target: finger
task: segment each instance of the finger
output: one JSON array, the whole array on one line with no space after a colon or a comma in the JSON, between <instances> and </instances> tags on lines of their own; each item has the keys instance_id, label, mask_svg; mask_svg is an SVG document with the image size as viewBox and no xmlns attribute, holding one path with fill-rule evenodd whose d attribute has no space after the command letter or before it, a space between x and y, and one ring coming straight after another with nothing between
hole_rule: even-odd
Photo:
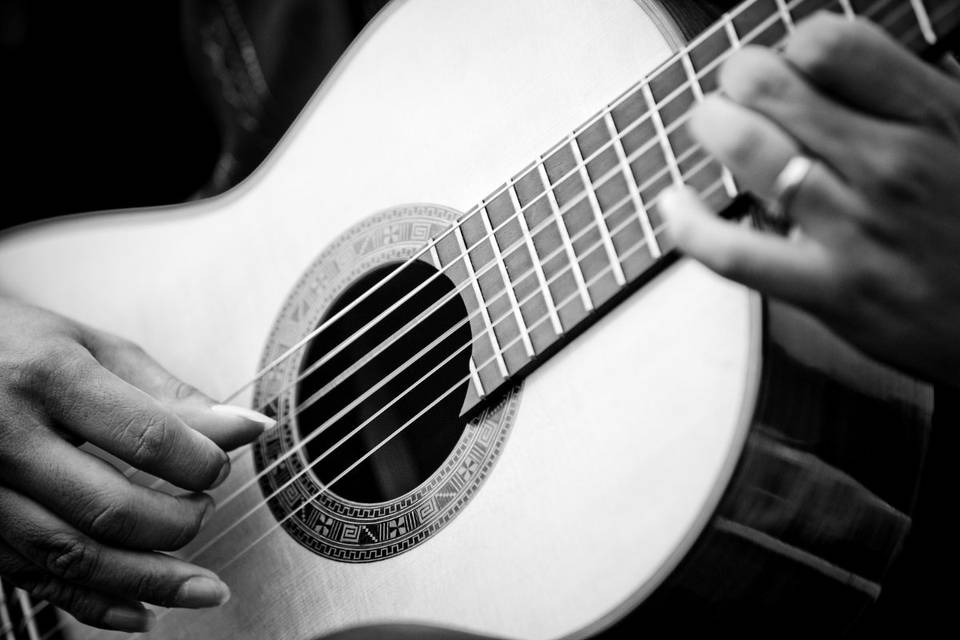
<instances>
[{"instance_id":1,"label":"finger","mask_svg":"<svg viewBox=\"0 0 960 640\"><path fill-rule=\"evenodd\" d=\"M180 548L195 536L213 509L213 503L209 496L198 494L174 496L133 484L107 463L65 442L40 424L25 425L18 437L18 451L0 450L0 480L7 486L31 498L88 535L102 542L131 548L169 550Z\"/></svg>"},{"instance_id":2,"label":"finger","mask_svg":"<svg viewBox=\"0 0 960 640\"><path fill-rule=\"evenodd\" d=\"M891 36L875 24L862 20L852 21L831 13L822 13L799 25L787 42L784 53L785 59L824 92L858 110L878 116L927 126L946 134L957 135L960 115L960 84L950 81L943 71L927 63L903 47Z\"/></svg>"},{"instance_id":3,"label":"finger","mask_svg":"<svg viewBox=\"0 0 960 640\"><path fill-rule=\"evenodd\" d=\"M803 148L829 164L847 181L866 188L876 185L876 178L898 149L898 138L906 130L854 111L821 95L780 57L768 50L756 47L746 47L723 66L720 81L725 94L736 103L762 114L778 125Z\"/></svg>"},{"instance_id":4,"label":"finger","mask_svg":"<svg viewBox=\"0 0 960 640\"><path fill-rule=\"evenodd\" d=\"M105 594L171 607L201 608L222 605L229 597L229 589L210 571L159 553L126 550L105 546L84 535L33 501L8 489L0 487L0 516L6 525L0 535L4 542L24 557L58 579Z\"/></svg>"},{"instance_id":5,"label":"finger","mask_svg":"<svg viewBox=\"0 0 960 640\"><path fill-rule=\"evenodd\" d=\"M78 348L59 352L56 361L46 364L44 400L49 417L61 428L70 431L137 468L184 488L198 491L218 485L229 473L229 462L225 453L207 437L190 428L177 416L158 401L101 366L87 350Z\"/></svg>"},{"instance_id":6,"label":"finger","mask_svg":"<svg viewBox=\"0 0 960 640\"><path fill-rule=\"evenodd\" d=\"M129 632L140 632L150 630L156 617L139 603L125 598L118 598L95 592L52 577L19 554L0 540L0 575L38 600L45 600L74 616L79 622L101 628Z\"/></svg>"},{"instance_id":7,"label":"finger","mask_svg":"<svg viewBox=\"0 0 960 640\"><path fill-rule=\"evenodd\" d=\"M756 195L768 200L777 199L776 186L779 177L791 159L803 153L795 141L779 127L763 116L718 96L711 96L693 113L689 125L691 133L707 150L732 171L743 186ZM810 235L818 237L831 232L838 220L846 214L854 216L857 222L880 229L880 222L868 218L864 209L846 184L831 169L817 162L792 199L788 214Z\"/></svg>"},{"instance_id":8,"label":"finger","mask_svg":"<svg viewBox=\"0 0 960 640\"><path fill-rule=\"evenodd\" d=\"M788 240L776 235L761 233L736 223L721 220L712 213L691 189L685 188L670 188L661 195L659 206L668 223L667 228L681 250L721 275L762 292L811 309L822 308L829 282L827 257L818 245L802 240Z\"/></svg>"},{"instance_id":9,"label":"finger","mask_svg":"<svg viewBox=\"0 0 960 640\"><path fill-rule=\"evenodd\" d=\"M136 344L92 329L85 341L86 346L102 365L127 382L144 391L171 409L192 428L208 437L224 450L233 449L256 438L265 430L274 426L276 421L260 413L239 407L218 404L200 391L176 378Z\"/></svg>"}]
</instances>

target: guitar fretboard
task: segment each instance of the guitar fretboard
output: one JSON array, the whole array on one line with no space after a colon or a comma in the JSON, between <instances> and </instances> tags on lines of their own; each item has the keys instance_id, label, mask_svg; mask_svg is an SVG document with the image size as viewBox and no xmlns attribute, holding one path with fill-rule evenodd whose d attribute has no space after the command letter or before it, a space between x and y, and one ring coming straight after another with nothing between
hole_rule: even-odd
<instances>
[{"instance_id":1,"label":"guitar fretboard","mask_svg":"<svg viewBox=\"0 0 960 640\"><path fill-rule=\"evenodd\" d=\"M674 252L655 204L666 186L683 183L697 190L716 211L726 210L741 193L731 174L702 150L689 135L684 124L691 109L717 87L718 70L731 53L748 43L776 48L802 20L823 9L852 18L861 15L879 24L917 53L953 31L960 22L960 3L952 0L750 0L731 12L469 211L452 230L432 242L430 258L462 291L475 338L466 411L503 387L580 330L614 301L649 278Z\"/></svg>"}]
</instances>

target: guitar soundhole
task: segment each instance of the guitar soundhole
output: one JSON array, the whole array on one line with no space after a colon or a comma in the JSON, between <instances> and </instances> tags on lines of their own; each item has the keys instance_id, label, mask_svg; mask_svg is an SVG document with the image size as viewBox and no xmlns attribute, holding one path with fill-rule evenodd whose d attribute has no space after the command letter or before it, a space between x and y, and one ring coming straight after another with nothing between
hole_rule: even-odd
<instances>
[{"instance_id":1,"label":"guitar soundhole","mask_svg":"<svg viewBox=\"0 0 960 640\"><path fill-rule=\"evenodd\" d=\"M458 417L467 391L471 334L465 306L459 295L449 295L455 287L446 276L434 277L436 268L416 261L398 272L392 279L343 315L309 345L299 371L302 375L344 343L354 339L301 381L297 388L296 405L301 407L298 422L301 441L314 436L304 448L314 474L323 485L334 482L330 492L359 503L380 503L396 498L419 486L438 469L457 444L466 424ZM325 320L343 309L396 269L395 264L370 272L347 289L327 313ZM415 289L416 293L381 320L374 319ZM438 309L411 327L404 328L428 308ZM376 448L375 452L344 475L345 470ZM361 424L360 430L337 447L338 442ZM336 385L316 396L334 381Z\"/></svg>"}]
</instances>

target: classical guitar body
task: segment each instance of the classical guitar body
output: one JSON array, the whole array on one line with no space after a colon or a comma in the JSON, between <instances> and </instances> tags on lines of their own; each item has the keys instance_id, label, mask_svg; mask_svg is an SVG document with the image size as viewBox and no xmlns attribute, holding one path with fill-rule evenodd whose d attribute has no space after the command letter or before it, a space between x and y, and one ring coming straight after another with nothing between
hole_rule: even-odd
<instances>
[{"instance_id":1,"label":"classical guitar body","mask_svg":"<svg viewBox=\"0 0 960 640\"><path fill-rule=\"evenodd\" d=\"M229 482L214 493L221 508L184 555L219 572L232 588L232 601L215 611L162 611L150 638L315 638L370 624L413 624L509 638L586 637L629 619L680 629L708 621L740 620L758 627L786 616L797 630L848 621L878 595L884 571L905 537L932 410L931 388L859 355L800 312L766 301L686 260L666 261L650 272L624 254L611 222L594 244L622 256L606 289L604 272L591 279L575 230L559 228L555 254L578 257L552 283L548 261L527 269L546 318L535 330L519 284L501 296L519 333L491 329L497 310L479 273L485 269L515 281L506 246L520 243L536 258L535 219L513 237L499 237L488 262L476 254L451 281L474 346L438 370L464 382L452 396L453 418L436 418L433 434L399 439L362 466L363 478L335 477L361 454L351 448L334 472L320 469L336 457L302 443L338 409L322 398L333 373L309 388L297 381L309 364L347 340L358 324L315 349L309 347L243 392L239 401L277 413L282 425L256 445L239 453ZM397 0L366 29L259 172L227 194L184 206L79 217L17 230L0 239L0 291L135 340L176 374L215 397L226 397L344 308L392 267L413 260L431 274L473 243L467 227L451 235L452 225L482 200L487 232L497 227L495 201L526 207L530 161L551 157L559 141L668 58L682 40L659 3L630 0ZM62 615L68 639L112 637ZM652 212L635 227L646 240L659 237ZM294 411L314 391L324 415ZM369 376L357 393L375 384L394 385L387 372ZM429 240L446 234L457 242L424 252ZM549 162L535 173L548 184L559 169ZM588 139L564 151L586 161ZM452 380L429 378L439 397ZM336 388L325 395L337 399L355 392ZM559 186L548 204L564 207ZM588 204L604 208L599 189Z\"/></svg>"}]
</instances>

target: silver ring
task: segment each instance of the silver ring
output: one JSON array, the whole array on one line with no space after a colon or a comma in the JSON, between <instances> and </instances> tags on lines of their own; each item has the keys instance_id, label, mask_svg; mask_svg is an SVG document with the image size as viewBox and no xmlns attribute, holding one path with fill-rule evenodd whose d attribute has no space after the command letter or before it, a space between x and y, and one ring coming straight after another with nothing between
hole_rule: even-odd
<instances>
[{"instance_id":1,"label":"silver ring","mask_svg":"<svg viewBox=\"0 0 960 640\"><path fill-rule=\"evenodd\" d=\"M769 210L769 214L775 221L786 222L789 215L788 210L797 193L814 167L815 161L809 157L803 155L799 155L792 158L786 165L777 177L773 186L773 198Z\"/></svg>"}]
</instances>

